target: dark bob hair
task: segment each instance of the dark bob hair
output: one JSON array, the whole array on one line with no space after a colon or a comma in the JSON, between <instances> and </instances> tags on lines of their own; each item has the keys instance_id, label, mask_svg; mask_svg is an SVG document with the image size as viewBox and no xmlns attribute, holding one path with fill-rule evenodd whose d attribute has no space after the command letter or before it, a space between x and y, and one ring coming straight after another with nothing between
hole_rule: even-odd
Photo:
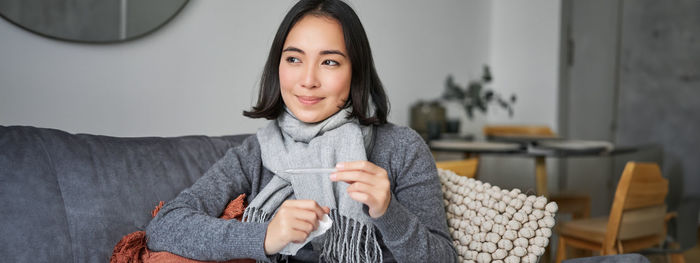
<instances>
[{"instance_id":1,"label":"dark bob hair","mask_svg":"<svg viewBox=\"0 0 700 263\"><path fill-rule=\"evenodd\" d=\"M350 116L358 118L359 122L364 125L373 124L377 125L386 123L389 109L389 103L386 95L375 68L367 36L358 17L351 7L339 0L301 0L290 9L279 26L271 47L261 78L260 88L257 103L250 111L244 111L243 115L252 118L276 119L284 110L284 103L280 92L279 65L282 54L283 45L290 30L300 19L306 15L324 16L337 20L342 27L346 47L352 67L352 72L350 94L345 107L353 105L353 111ZM375 116L368 116L368 105L370 101L370 96L375 106Z\"/></svg>"}]
</instances>

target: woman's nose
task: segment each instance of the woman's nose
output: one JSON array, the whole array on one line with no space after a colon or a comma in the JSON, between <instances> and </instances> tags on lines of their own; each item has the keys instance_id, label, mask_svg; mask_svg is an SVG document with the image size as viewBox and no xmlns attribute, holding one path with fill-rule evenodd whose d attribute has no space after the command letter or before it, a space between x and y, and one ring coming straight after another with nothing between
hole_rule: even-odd
<instances>
[{"instance_id":1,"label":"woman's nose","mask_svg":"<svg viewBox=\"0 0 700 263\"><path fill-rule=\"evenodd\" d=\"M301 86L305 88L316 88L320 86L320 82L318 81L317 74L317 68L312 66L310 66L305 69L303 73L304 74L301 79Z\"/></svg>"}]
</instances>

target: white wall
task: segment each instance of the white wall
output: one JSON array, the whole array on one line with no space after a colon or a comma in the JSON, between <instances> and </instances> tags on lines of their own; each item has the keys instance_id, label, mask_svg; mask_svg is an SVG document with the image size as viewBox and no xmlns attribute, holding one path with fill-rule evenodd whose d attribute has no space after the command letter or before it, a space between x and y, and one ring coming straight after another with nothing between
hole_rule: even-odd
<instances>
[{"instance_id":1,"label":"white wall","mask_svg":"<svg viewBox=\"0 0 700 263\"><path fill-rule=\"evenodd\" d=\"M518 100L514 106L514 116L510 118L505 110L495 107L489 112L488 119L489 123L520 123L549 125L552 129L557 129L557 108L558 86L560 22L560 0L512 1L505 1L501 0L493 2L491 15L490 60L494 77L492 87L504 95L516 93Z\"/></svg>"},{"instance_id":2,"label":"white wall","mask_svg":"<svg viewBox=\"0 0 700 263\"><path fill-rule=\"evenodd\" d=\"M54 41L26 32L0 19L0 58L0 123L7 125L17 124L59 128L69 131L124 136L204 134L224 134L250 132L261 123L240 117L240 112L250 104L255 84L266 55L266 43L271 41L274 29L288 4L274 4L263 2L248 6L226 1L192 1L177 18L155 34L128 43L107 45L91 45ZM263 30L250 28L252 23Z\"/></svg>"},{"instance_id":3,"label":"white wall","mask_svg":"<svg viewBox=\"0 0 700 263\"><path fill-rule=\"evenodd\" d=\"M556 130L558 126L558 81L561 2L557 0L513 1L492 1L490 23L490 63L494 80L490 87L504 95L517 94L517 100L515 104L513 118L509 117L507 111L496 106L490 107L485 121L494 124L536 124L547 125ZM481 179L506 188L520 188L524 191L535 191L534 159L530 157L508 157L483 155L480 160L479 175ZM558 185L558 166L555 159L547 158L548 183L550 190Z\"/></svg>"},{"instance_id":4,"label":"white wall","mask_svg":"<svg viewBox=\"0 0 700 263\"><path fill-rule=\"evenodd\" d=\"M170 136L194 134L216 135L254 132L264 121L245 118L240 113L251 106L256 97L258 80L274 33L284 14L293 3L276 1L256 1L192 0L172 22L153 34L137 40L119 44L101 45L78 44L47 39L28 32L0 19L0 125L26 125L57 128L72 132L100 134L118 136ZM437 1L351 1L367 30L380 76L390 97L392 108L390 121L407 125L409 105L420 99L437 98L442 91L445 76L451 72L461 84L477 76L480 66L488 60L490 1Z\"/></svg>"},{"instance_id":5,"label":"white wall","mask_svg":"<svg viewBox=\"0 0 700 263\"><path fill-rule=\"evenodd\" d=\"M391 121L403 125L409 125L409 107L419 100L432 100L440 97L444 89L444 83L448 74L452 74L457 82L463 85L470 80L480 76L481 65L488 63L490 25L490 1L465 1L457 0L423 1L353 1L357 11L364 24L371 42L377 68L390 98L392 108ZM458 113L466 123L466 116L460 108Z\"/></svg>"}]
</instances>

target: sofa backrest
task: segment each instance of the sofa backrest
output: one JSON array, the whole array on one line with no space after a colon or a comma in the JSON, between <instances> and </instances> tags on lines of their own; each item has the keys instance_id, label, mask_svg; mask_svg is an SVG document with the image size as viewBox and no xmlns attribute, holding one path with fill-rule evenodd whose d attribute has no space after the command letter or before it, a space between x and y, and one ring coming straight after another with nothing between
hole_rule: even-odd
<instances>
[{"instance_id":1,"label":"sofa backrest","mask_svg":"<svg viewBox=\"0 0 700 263\"><path fill-rule=\"evenodd\" d=\"M0 127L0 255L8 262L108 262L114 246L123 236L134 231L143 230L151 218L150 211L161 201L167 201L175 197L179 192L193 184L204 172L230 148L240 144L248 135L213 137L204 136L123 138L82 134L70 134L59 130L20 126Z\"/></svg>"}]
</instances>

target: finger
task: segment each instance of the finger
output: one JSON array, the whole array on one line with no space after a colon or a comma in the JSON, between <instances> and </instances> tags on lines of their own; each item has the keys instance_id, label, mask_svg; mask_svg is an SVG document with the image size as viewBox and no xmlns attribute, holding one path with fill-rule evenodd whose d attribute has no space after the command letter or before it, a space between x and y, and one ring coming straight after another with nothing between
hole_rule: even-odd
<instances>
[{"instance_id":1,"label":"finger","mask_svg":"<svg viewBox=\"0 0 700 263\"><path fill-rule=\"evenodd\" d=\"M294 218L298 220L306 222L312 226L312 229L316 229L320 220L315 212L303 209L299 209L299 210L294 211Z\"/></svg>"},{"instance_id":2,"label":"finger","mask_svg":"<svg viewBox=\"0 0 700 263\"><path fill-rule=\"evenodd\" d=\"M376 187L372 185L360 182L355 182L350 185L347 189L348 192L360 192L368 194L370 194L376 191Z\"/></svg>"},{"instance_id":3,"label":"finger","mask_svg":"<svg viewBox=\"0 0 700 263\"><path fill-rule=\"evenodd\" d=\"M294 230L301 231L307 234L307 235L316 229L318 228L313 224L307 221L303 220L294 220L296 221L292 222L292 229Z\"/></svg>"},{"instance_id":4,"label":"finger","mask_svg":"<svg viewBox=\"0 0 700 263\"><path fill-rule=\"evenodd\" d=\"M321 208L323 209L325 214L331 213L330 212L330 208L325 206Z\"/></svg>"},{"instance_id":5,"label":"finger","mask_svg":"<svg viewBox=\"0 0 700 263\"><path fill-rule=\"evenodd\" d=\"M369 206L370 210L375 209L380 209L386 206L388 200L391 199L391 195L387 187L381 186L380 184L376 185L368 185L357 182L348 187L347 190L348 194L352 197L355 196L355 200L363 203Z\"/></svg>"},{"instance_id":6,"label":"finger","mask_svg":"<svg viewBox=\"0 0 700 263\"><path fill-rule=\"evenodd\" d=\"M369 206L372 207L371 199L370 195L367 194L362 192L350 192L349 195L353 200L360 202Z\"/></svg>"},{"instance_id":7,"label":"finger","mask_svg":"<svg viewBox=\"0 0 700 263\"><path fill-rule=\"evenodd\" d=\"M351 198L368 206L371 208L375 207L378 203L378 198L375 194L379 192L373 186L357 182L346 189L348 193Z\"/></svg>"},{"instance_id":8,"label":"finger","mask_svg":"<svg viewBox=\"0 0 700 263\"><path fill-rule=\"evenodd\" d=\"M317 221L323 218L323 215L327 213L316 201L312 200L289 200L291 205L295 208L300 209L311 211L315 213L317 217Z\"/></svg>"},{"instance_id":9,"label":"finger","mask_svg":"<svg viewBox=\"0 0 700 263\"><path fill-rule=\"evenodd\" d=\"M294 243L300 243L304 242L309 235L308 233L301 231L293 229L290 232L290 238L289 240Z\"/></svg>"},{"instance_id":10,"label":"finger","mask_svg":"<svg viewBox=\"0 0 700 263\"><path fill-rule=\"evenodd\" d=\"M360 182L368 184L372 184L372 182L376 180L376 177L373 175L363 171L351 170L353 171L349 171L335 172L331 174L330 179L333 181L342 181L347 183L352 184L356 182Z\"/></svg>"},{"instance_id":11,"label":"finger","mask_svg":"<svg viewBox=\"0 0 700 263\"><path fill-rule=\"evenodd\" d=\"M351 162L341 162L336 164L336 170L339 171L356 170L360 170L368 172L374 174L378 174L383 173L384 169L368 161L353 161Z\"/></svg>"}]
</instances>

